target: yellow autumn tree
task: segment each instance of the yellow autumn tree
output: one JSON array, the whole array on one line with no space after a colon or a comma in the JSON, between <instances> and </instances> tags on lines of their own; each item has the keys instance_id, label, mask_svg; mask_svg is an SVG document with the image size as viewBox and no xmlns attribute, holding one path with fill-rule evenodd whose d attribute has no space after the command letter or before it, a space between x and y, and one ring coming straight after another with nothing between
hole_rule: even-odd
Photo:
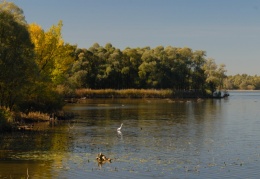
<instances>
[{"instance_id":1,"label":"yellow autumn tree","mask_svg":"<svg viewBox=\"0 0 260 179\"><path fill-rule=\"evenodd\" d=\"M68 72L69 68L73 61L73 53L77 47L67 44L65 44L62 38L61 32L62 28L62 20L57 25L53 25L51 28L46 31L39 25L35 23L28 25L28 30L30 34L30 38L34 46L34 60L38 67L39 73L39 77L31 88L32 93L22 105L24 109L21 110L28 112L31 111L54 112L58 110L62 107L62 96L58 93L57 88L58 84L63 84L66 80L66 76Z\"/></svg>"},{"instance_id":2,"label":"yellow autumn tree","mask_svg":"<svg viewBox=\"0 0 260 179\"><path fill-rule=\"evenodd\" d=\"M64 75L65 75L70 66L73 61L73 53L77 47L67 44L65 44L62 38L61 29L62 31L62 20L57 25L53 25L49 30L45 32L42 27L34 23L29 25L29 30L32 42L34 43L35 49L35 55L36 53L35 59L38 66L39 66L40 72L46 80L50 80L56 84L62 83L64 79Z\"/></svg>"}]
</instances>

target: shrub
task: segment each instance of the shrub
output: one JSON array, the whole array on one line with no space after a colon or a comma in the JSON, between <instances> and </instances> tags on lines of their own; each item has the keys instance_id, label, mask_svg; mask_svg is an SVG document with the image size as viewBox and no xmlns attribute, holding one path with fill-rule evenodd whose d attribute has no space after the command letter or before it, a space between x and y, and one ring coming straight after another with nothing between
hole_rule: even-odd
<instances>
[{"instance_id":1,"label":"shrub","mask_svg":"<svg viewBox=\"0 0 260 179\"><path fill-rule=\"evenodd\" d=\"M12 118L11 114L7 111L2 109L0 109L0 132L7 131L11 130L11 124L10 122Z\"/></svg>"}]
</instances>

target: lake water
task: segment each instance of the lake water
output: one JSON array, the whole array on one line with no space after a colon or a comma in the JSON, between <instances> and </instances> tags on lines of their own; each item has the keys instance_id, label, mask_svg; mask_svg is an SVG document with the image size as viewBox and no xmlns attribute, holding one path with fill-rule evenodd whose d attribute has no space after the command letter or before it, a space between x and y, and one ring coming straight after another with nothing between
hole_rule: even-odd
<instances>
[{"instance_id":1,"label":"lake water","mask_svg":"<svg viewBox=\"0 0 260 179\"><path fill-rule=\"evenodd\" d=\"M260 92L230 92L229 99L188 100L152 99L92 99L83 101L79 104L69 104L63 109L77 114L75 121L56 122L51 124L47 123L34 124L38 131L24 132L15 132L8 134L0 134L0 178L40 178L44 179L51 178L129 178L258 178L260 174ZM97 164L96 157L100 152L112 159L112 163ZM123 126L120 134L116 131L122 122Z\"/></svg>"}]
</instances>

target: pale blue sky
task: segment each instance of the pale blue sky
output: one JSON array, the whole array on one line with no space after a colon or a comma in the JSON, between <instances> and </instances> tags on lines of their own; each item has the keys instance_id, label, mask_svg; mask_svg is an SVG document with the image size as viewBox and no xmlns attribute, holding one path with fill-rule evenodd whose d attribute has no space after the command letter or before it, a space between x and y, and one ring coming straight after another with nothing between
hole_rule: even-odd
<instances>
[{"instance_id":1,"label":"pale blue sky","mask_svg":"<svg viewBox=\"0 0 260 179\"><path fill-rule=\"evenodd\" d=\"M59 20L63 20L63 37L65 41L72 44L76 44L81 48L88 48L96 42L103 46L107 43L111 43L113 46L122 50L128 47L132 48L149 46L153 48L160 45L164 46L185 47L189 47L194 50L206 50L208 58L214 58L217 64L225 63L227 71L227 75L232 75L245 73L251 75L260 75L260 0L10 0L23 9L27 22L30 23L34 22L40 25L45 29L50 28L53 24L57 24Z\"/></svg>"}]
</instances>

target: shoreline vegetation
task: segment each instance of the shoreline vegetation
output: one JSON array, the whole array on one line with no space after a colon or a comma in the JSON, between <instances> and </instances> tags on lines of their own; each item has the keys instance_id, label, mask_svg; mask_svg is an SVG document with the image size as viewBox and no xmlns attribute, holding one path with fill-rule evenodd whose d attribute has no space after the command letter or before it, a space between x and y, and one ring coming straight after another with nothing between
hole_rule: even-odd
<instances>
[{"instance_id":1,"label":"shoreline vegetation","mask_svg":"<svg viewBox=\"0 0 260 179\"><path fill-rule=\"evenodd\" d=\"M62 111L59 111L50 115L51 114L39 112L30 112L27 114L19 112L14 112L0 109L0 134L1 132L20 131L37 131L40 129L34 127L34 124L44 123L48 123L50 127L51 126L54 126L57 122L58 121L66 121L68 120L72 122L74 121L75 114L73 113L66 112Z\"/></svg>"},{"instance_id":2,"label":"shoreline vegetation","mask_svg":"<svg viewBox=\"0 0 260 179\"><path fill-rule=\"evenodd\" d=\"M65 103L79 103L84 99L107 98L126 98L135 99L146 98L169 99L193 99L210 98L211 95L207 94L204 92L197 90L182 90L160 89L162 90L154 89L124 89L120 90L112 89L97 89L99 90L91 89L77 89L74 93L64 99ZM4 132L5 131L34 131L38 129L33 128L33 123L46 122L50 122L50 124L55 121L60 120L72 120L76 116L72 113L68 113L63 111L62 110L51 114L39 112L30 112L27 114L20 112L14 112L6 110L2 110L0 117L0 131ZM2 120L5 118L6 120Z\"/></svg>"},{"instance_id":3,"label":"shoreline vegetation","mask_svg":"<svg viewBox=\"0 0 260 179\"><path fill-rule=\"evenodd\" d=\"M73 99L78 100L76 99L97 98L146 98L176 98L174 99L183 98L209 98L211 95L208 93L204 92L200 90L181 90L161 89L118 89L120 90L114 89L77 89L74 94L68 97L67 96L66 102L72 102L74 101L69 101L69 99Z\"/></svg>"}]
</instances>

